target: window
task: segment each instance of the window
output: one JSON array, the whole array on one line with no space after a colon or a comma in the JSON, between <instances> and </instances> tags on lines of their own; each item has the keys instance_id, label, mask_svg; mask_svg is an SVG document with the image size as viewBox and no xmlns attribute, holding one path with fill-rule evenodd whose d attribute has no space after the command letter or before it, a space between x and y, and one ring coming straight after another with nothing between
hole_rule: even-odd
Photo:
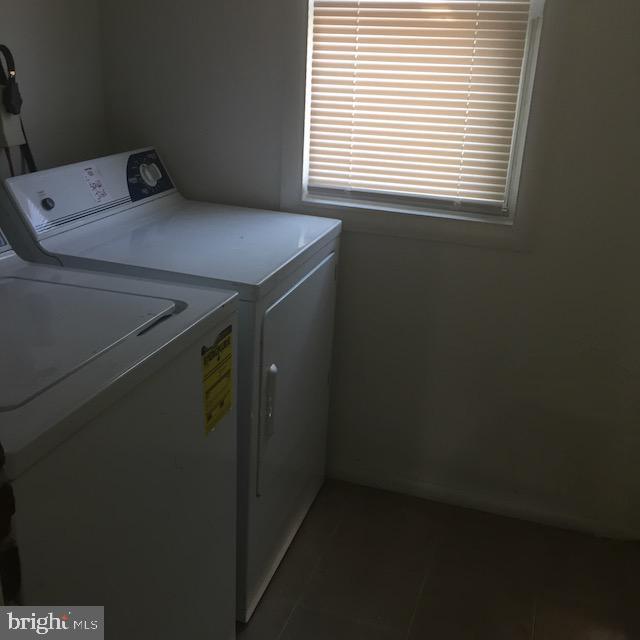
<instances>
[{"instance_id":1,"label":"window","mask_svg":"<svg viewBox=\"0 0 640 640\"><path fill-rule=\"evenodd\" d=\"M421 0L311 0L309 31L303 187L303 198L308 201L366 202L370 208L408 207L416 209L510 216L515 205L541 17L541 0Z\"/></svg>"}]
</instances>

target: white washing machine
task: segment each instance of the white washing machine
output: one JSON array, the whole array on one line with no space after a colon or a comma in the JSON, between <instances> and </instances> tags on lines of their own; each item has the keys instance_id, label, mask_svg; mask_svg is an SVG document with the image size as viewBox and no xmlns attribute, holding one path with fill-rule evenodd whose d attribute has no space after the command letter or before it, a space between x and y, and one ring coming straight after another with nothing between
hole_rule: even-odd
<instances>
[{"instance_id":1,"label":"white washing machine","mask_svg":"<svg viewBox=\"0 0 640 640\"><path fill-rule=\"evenodd\" d=\"M15 534L22 570L3 564L3 586L12 585L13 593L4 596L27 605L59 606L104 605L110 635L123 639L219 638L229 640L235 637L236 413L233 400L237 306L234 293L22 262L2 241L0 257L0 438L5 460L4 477L10 481L15 495ZM17 597L19 572L22 577L22 598Z\"/></svg>"},{"instance_id":2,"label":"white washing machine","mask_svg":"<svg viewBox=\"0 0 640 640\"><path fill-rule=\"evenodd\" d=\"M3 222L13 244L27 259L58 262L65 266L86 268L238 290L240 298L238 426L238 619L247 622L324 480L329 386L340 220L241 208L185 200L177 191L153 148L111 156L6 180L6 189L19 215Z\"/></svg>"}]
</instances>

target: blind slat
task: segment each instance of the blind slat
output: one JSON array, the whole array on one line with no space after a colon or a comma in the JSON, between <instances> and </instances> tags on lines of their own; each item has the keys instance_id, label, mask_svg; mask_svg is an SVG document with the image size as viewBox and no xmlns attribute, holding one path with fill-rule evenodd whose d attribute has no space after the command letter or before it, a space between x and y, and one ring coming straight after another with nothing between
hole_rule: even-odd
<instances>
[{"instance_id":1,"label":"blind slat","mask_svg":"<svg viewBox=\"0 0 640 640\"><path fill-rule=\"evenodd\" d=\"M435 152L419 154L403 152L383 152L374 150L345 148L338 145L325 148L321 153L314 153L309 156L310 162L317 161L342 161L346 158L356 162L371 162L377 164L397 164L401 166L458 167L462 161L465 167L485 171L507 171L507 161L490 157L465 157L461 159L454 155L447 155L443 151L439 154ZM428 165L424 160L429 159Z\"/></svg>"},{"instance_id":2,"label":"blind slat","mask_svg":"<svg viewBox=\"0 0 640 640\"><path fill-rule=\"evenodd\" d=\"M345 88L351 86L352 90L350 94L357 98L359 92L379 92L394 95L406 94L420 95L424 97L433 96L453 96L457 97L464 96L473 96L487 98L499 96L507 100L512 100L515 104L517 97L517 91L504 91L490 90L485 86L477 87L471 84L444 85L431 82L420 83L416 82L408 82L404 79L396 81L379 81L367 79L362 79L352 82L346 79L337 78L329 78L325 80L319 79L312 84L312 90L316 90L332 88L337 91L346 92Z\"/></svg>"},{"instance_id":3,"label":"blind slat","mask_svg":"<svg viewBox=\"0 0 640 640\"><path fill-rule=\"evenodd\" d=\"M328 141L354 145L381 145L388 147L404 148L408 146L418 149L427 148L434 148L455 150L457 154L462 155L460 141L456 139L432 138L421 139L406 137L388 137L380 135L364 135L335 132L325 132L321 134L314 133L311 137L311 141L320 147ZM481 142L467 141L464 154L475 152L500 153L505 155L509 155L509 145L490 142Z\"/></svg>"},{"instance_id":4,"label":"blind slat","mask_svg":"<svg viewBox=\"0 0 640 640\"><path fill-rule=\"evenodd\" d=\"M374 138L392 140L445 140L454 141L462 145L478 143L499 144L509 147L510 135L504 134L490 134L466 133L460 130L455 130L451 127L443 127L438 130L434 128L420 130L416 129L410 129L359 125L350 127L345 125L319 123L314 126L322 133L350 135L355 138Z\"/></svg>"},{"instance_id":5,"label":"blind slat","mask_svg":"<svg viewBox=\"0 0 640 640\"><path fill-rule=\"evenodd\" d=\"M511 110L515 108L515 104L511 102L501 102L473 97L469 98L435 96L400 96L389 94L366 93L359 89L357 104L364 105L368 104L379 105L387 105L395 109L405 105L409 108L422 108L426 109L437 108L463 108L459 105L474 105L474 110ZM336 91L317 90L310 92L316 104L336 102L340 103L347 102L353 105L352 92L341 93Z\"/></svg>"},{"instance_id":6,"label":"blind slat","mask_svg":"<svg viewBox=\"0 0 640 640\"><path fill-rule=\"evenodd\" d=\"M475 66L479 69L486 70L501 69L515 69L519 72L519 60L515 58L494 58L484 57L479 63L473 55L461 56L442 56L438 58L430 54L416 54L380 52L329 51L319 51L314 62L315 66L326 65L353 65L356 61L360 64L369 67L377 64L383 67L410 66L418 68L450 69L456 71L462 69L468 71L470 66Z\"/></svg>"},{"instance_id":7,"label":"blind slat","mask_svg":"<svg viewBox=\"0 0 640 640\"><path fill-rule=\"evenodd\" d=\"M445 185L430 185L411 183L403 183L392 181L378 181L355 178L332 178L333 186L358 190L377 191L387 193L398 193L406 195L449 197L453 199L468 198L474 198L478 200L485 200L498 203L502 201L498 192L469 188L463 185L455 189ZM324 188L326 180L309 178L309 186Z\"/></svg>"},{"instance_id":8,"label":"blind slat","mask_svg":"<svg viewBox=\"0 0 640 640\"><path fill-rule=\"evenodd\" d=\"M383 175L387 177L391 175L402 178L422 178L448 182L459 182L461 177L466 184L490 186L503 186L507 176L495 174L486 175L468 170L448 171L444 169L422 170L405 167L400 169L396 166L387 165L381 166L359 163L349 163L345 164L324 162L312 162L310 166L311 175L316 175L321 172L342 175L346 172L356 175Z\"/></svg>"},{"instance_id":9,"label":"blind slat","mask_svg":"<svg viewBox=\"0 0 640 640\"><path fill-rule=\"evenodd\" d=\"M383 40L378 42L369 42L359 39L358 46L358 53L363 54L373 53L392 56L410 54L427 55L435 59L456 59L460 57L471 58L475 57L473 50L469 51L469 46L463 46L458 43L447 43L440 45L417 42L391 42ZM519 59L521 47L492 47L476 43L475 54L481 57L502 59L506 57L515 59ZM314 45L319 56L328 51L336 51L353 55L357 52L353 51L353 43L346 40L330 40L314 39Z\"/></svg>"},{"instance_id":10,"label":"blind slat","mask_svg":"<svg viewBox=\"0 0 640 640\"><path fill-rule=\"evenodd\" d=\"M477 130L481 128L488 129L495 127L510 129L510 118L496 114L496 117L480 116L471 115L467 112L455 111L440 113L419 113L407 111L400 114L391 110L373 110L356 108L351 111L346 105L343 109L333 108L326 109L317 107L312 110L312 118L319 118L332 121L347 122L353 121L354 113L361 120L367 122L381 122L393 124L401 123L422 124L443 124L450 123L455 126L466 125Z\"/></svg>"},{"instance_id":11,"label":"blind slat","mask_svg":"<svg viewBox=\"0 0 640 640\"><path fill-rule=\"evenodd\" d=\"M473 195L478 198L484 195L498 200L500 196L500 186L493 189L453 181L449 182L439 181L400 180L395 178L371 177L364 175L357 175L346 179L339 177L331 177L337 184L353 186L361 188L367 186L387 189L392 188L406 191L414 191L420 194L435 192L434 195L440 195L444 192L449 194L453 197L460 197L465 194ZM316 183L320 182L324 176L320 176ZM318 184L314 186L322 186Z\"/></svg>"},{"instance_id":12,"label":"blind slat","mask_svg":"<svg viewBox=\"0 0 640 640\"><path fill-rule=\"evenodd\" d=\"M346 100L317 100L311 113L326 114L344 114L361 113L365 115L388 116L388 114L396 114L403 119L411 116L424 117L430 115L435 118L451 118L456 119L467 118L471 121L482 121L486 123L508 119L513 116L513 110L509 109L466 108L462 106L439 106L409 105L399 115L396 107L392 104L381 102L361 102L355 104Z\"/></svg>"},{"instance_id":13,"label":"blind slat","mask_svg":"<svg viewBox=\"0 0 640 640\"><path fill-rule=\"evenodd\" d=\"M467 136L472 140L476 139L497 138L510 140L512 131L507 127L482 127L468 124L464 122L432 122L420 123L385 120L377 120L358 118L358 124L354 126L347 118L311 117L311 124L320 127L325 131L340 131L351 130L355 133L380 132L386 132L390 135L403 134L414 134L425 136L445 134L455 136Z\"/></svg>"}]
</instances>

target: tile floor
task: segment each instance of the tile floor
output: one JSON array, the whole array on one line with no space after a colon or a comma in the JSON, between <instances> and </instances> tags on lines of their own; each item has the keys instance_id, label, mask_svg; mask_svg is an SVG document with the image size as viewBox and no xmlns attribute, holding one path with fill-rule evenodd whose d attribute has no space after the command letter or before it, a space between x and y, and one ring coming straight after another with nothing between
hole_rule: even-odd
<instances>
[{"instance_id":1,"label":"tile floor","mask_svg":"<svg viewBox=\"0 0 640 640\"><path fill-rule=\"evenodd\" d=\"M249 624L238 626L238 640L640 640L640 544L615 542L331 480L321 492Z\"/></svg>"}]
</instances>

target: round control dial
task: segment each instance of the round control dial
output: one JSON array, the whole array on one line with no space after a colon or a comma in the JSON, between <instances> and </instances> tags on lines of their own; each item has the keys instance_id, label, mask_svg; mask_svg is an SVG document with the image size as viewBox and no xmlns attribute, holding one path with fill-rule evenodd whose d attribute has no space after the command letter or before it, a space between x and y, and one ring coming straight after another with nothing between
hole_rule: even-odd
<instances>
[{"instance_id":1,"label":"round control dial","mask_svg":"<svg viewBox=\"0 0 640 640\"><path fill-rule=\"evenodd\" d=\"M141 200L167 192L173 189L173 185L163 166L162 162L154 150L150 149L131 154L127 160L126 176L128 189L132 203Z\"/></svg>"},{"instance_id":2,"label":"round control dial","mask_svg":"<svg viewBox=\"0 0 640 640\"><path fill-rule=\"evenodd\" d=\"M145 184L152 188L156 186L158 182L162 177L162 173L157 164L152 162L153 163L144 163L140 164L139 169L140 175Z\"/></svg>"},{"instance_id":3,"label":"round control dial","mask_svg":"<svg viewBox=\"0 0 640 640\"><path fill-rule=\"evenodd\" d=\"M47 211L51 211L55 206L55 202L52 198L48 197L46 197L41 200L41 204L43 208Z\"/></svg>"}]
</instances>

